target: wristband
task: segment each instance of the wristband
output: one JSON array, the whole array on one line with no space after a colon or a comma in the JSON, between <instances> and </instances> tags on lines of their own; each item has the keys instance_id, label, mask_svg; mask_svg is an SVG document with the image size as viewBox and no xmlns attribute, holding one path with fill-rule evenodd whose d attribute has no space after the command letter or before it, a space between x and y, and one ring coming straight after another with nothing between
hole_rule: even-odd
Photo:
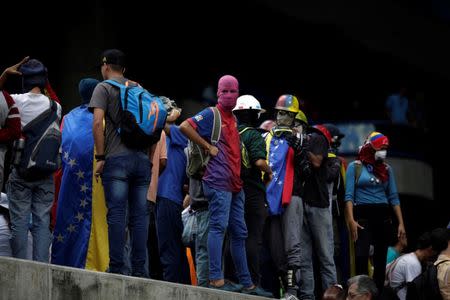
<instances>
[{"instance_id":1,"label":"wristband","mask_svg":"<svg viewBox=\"0 0 450 300\"><path fill-rule=\"evenodd\" d=\"M96 153L95 158L97 162L100 161L105 161L106 157L103 153L102 155L97 155Z\"/></svg>"}]
</instances>

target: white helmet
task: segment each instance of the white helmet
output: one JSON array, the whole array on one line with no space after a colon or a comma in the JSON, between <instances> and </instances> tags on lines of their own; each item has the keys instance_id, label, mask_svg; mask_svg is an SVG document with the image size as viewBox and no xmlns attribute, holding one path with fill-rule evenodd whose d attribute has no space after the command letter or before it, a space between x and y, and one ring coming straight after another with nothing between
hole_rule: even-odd
<instances>
[{"instance_id":1,"label":"white helmet","mask_svg":"<svg viewBox=\"0 0 450 300\"><path fill-rule=\"evenodd\" d=\"M265 110L261 108L260 102L253 96L251 95L243 95L237 98L236 106L233 109L233 111L240 110L257 110L261 113L265 113Z\"/></svg>"}]
</instances>

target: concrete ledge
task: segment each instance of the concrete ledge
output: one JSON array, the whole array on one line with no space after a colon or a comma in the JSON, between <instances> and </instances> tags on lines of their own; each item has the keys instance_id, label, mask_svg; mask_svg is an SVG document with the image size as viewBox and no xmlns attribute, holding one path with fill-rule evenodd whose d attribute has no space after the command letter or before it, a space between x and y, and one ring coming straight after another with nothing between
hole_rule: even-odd
<instances>
[{"instance_id":1,"label":"concrete ledge","mask_svg":"<svg viewBox=\"0 0 450 300\"><path fill-rule=\"evenodd\" d=\"M0 257L0 299L13 299L17 300L28 299L38 300L75 299L84 299L89 300L106 299L110 300L121 299L133 300L138 299L152 300L161 299L173 299L182 300L186 299L219 300L226 299L237 300L264 299L264 298L229 292L225 292L204 288L159 281L85 270L4 257Z\"/></svg>"}]
</instances>

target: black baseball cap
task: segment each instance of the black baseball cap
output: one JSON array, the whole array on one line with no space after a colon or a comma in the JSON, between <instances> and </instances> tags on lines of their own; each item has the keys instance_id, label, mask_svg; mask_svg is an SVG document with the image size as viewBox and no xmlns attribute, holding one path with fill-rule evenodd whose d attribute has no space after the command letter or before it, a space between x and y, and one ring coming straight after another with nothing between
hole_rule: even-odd
<instances>
[{"instance_id":1,"label":"black baseball cap","mask_svg":"<svg viewBox=\"0 0 450 300\"><path fill-rule=\"evenodd\" d=\"M338 127L333 124L329 123L324 123L326 124L323 124L327 129L333 137L336 136L340 139L346 136L342 133Z\"/></svg>"},{"instance_id":2,"label":"black baseball cap","mask_svg":"<svg viewBox=\"0 0 450 300\"><path fill-rule=\"evenodd\" d=\"M101 58L101 63L100 65L106 64L110 64L117 65L122 67L126 67L125 58L125 54L121 51L117 49L107 49L102 53Z\"/></svg>"}]
</instances>

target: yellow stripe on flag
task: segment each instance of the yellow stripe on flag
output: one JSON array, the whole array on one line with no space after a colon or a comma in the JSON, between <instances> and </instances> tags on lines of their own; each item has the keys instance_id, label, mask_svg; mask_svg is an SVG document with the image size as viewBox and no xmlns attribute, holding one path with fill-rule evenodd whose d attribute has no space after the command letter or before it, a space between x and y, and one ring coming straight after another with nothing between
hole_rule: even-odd
<instances>
[{"instance_id":1,"label":"yellow stripe on flag","mask_svg":"<svg viewBox=\"0 0 450 300\"><path fill-rule=\"evenodd\" d=\"M91 231L86 261L86 269L105 272L109 265L109 249L108 230L106 217L107 211L103 187L101 180L101 178L98 178L98 183L93 172L92 185L92 212ZM95 170L96 164L96 160L94 157L93 170Z\"/></svg>"}]
</instances>

